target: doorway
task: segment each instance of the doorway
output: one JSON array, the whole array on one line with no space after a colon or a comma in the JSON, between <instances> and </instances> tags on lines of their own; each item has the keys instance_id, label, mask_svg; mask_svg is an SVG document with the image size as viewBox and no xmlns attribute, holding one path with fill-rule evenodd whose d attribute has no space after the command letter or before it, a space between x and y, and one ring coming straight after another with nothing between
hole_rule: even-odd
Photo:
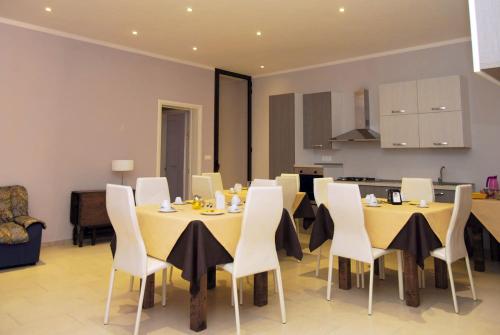
<instances>
[{"instance_id":1,"label":"doorway","mask_svg":"<svg viewBox=\"0 0 500 335\"><path fill-rule=\"evenodd\" d=\"M158 109L157 148L156 176L166 177L168 181L170 194L172 200L179 196L185 199L190 197L191 183L191 174L201 174L201 106L183 103L161 100L159 100Z\"/></svg>"},{"instance_id":2,"label":"doorway","mask_svg":"<svg viewBox=\"0 0 500 335\"><path fill-rule=\"evenodd\" d=\"M189 136L189 111L170 108L162 108L162 147L160 176L167 177L170 195L172 199L179 196L184 199L186 194L187 176L189 176L189 154L188 150Z\"/></svg>"},{"instance_id":3,"label":"doorway","mask_svg":"<svg viewBox=\"0 0 500 335\"><path fill-rule=\"evenodd\" d=\"M252 130L251 126L252 104L252 81L250 76L240 74L220 69L215 69L214 130L214 171L222 173L224 185L224 188L228 188L237 183L245 183L250 180L252 176L251 165L251 154Z\"/></svg>"}]
</instances>

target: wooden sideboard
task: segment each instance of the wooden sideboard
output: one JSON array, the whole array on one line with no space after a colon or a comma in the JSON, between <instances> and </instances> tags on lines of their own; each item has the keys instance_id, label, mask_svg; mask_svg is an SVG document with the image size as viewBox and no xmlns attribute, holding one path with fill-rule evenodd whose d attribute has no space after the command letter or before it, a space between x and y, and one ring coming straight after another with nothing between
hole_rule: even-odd
<instances>
[{"instance_id":1,"label":"wooden sideboard","mask_svg":"<svg viewBox=\"0 0 500 335\"><path fill-rule=\"evenodd\" d=\"M97 231L107 229L109 232L112 228L106 209L106 194L105 190L92 190L90 191L72 191L71 196L70 221L74 226L73 229L73 244L76 245L78 241L79 247L82 247L84 238L86 233L91 233L91 242L94 246L96 239Z\"/></svg>"}]
</instances>

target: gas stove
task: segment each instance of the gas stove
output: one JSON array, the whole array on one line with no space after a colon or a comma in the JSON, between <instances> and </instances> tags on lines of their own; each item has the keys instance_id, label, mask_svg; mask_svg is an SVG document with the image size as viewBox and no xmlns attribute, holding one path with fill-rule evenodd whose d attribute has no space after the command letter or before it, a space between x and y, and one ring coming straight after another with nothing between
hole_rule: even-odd
<instances>
[{"instance_id":1,"label":"gas stove","mask_svg":"<svg viewBox=\"0 0 500 335\"><path fill-rule=\"evenodd\" d=\"M350 181L363 182L374 181L377 179L373 177L339 177L335 180L342 181Z\"/></svg>"}]
</instances>

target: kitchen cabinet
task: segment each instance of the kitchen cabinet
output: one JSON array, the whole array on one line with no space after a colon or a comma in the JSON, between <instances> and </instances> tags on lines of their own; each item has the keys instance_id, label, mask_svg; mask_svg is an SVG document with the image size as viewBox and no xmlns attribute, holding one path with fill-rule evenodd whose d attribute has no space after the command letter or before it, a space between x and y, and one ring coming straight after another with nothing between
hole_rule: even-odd
<instances>
[{"instance_id":1,"label":"kitchen cabinet","mask_svg":"<svg viewBox=\"0 0 500 335\"><path fill-rule=\"evenodd\" d=\"M419 113L427 113L449 111L460 111L464 110L462 102L461 81L460 76L447 76L449 77L432 78L419 80L417 81L418 103L418 107Z\"/></svg>"},{"instance_id":2,"label":"kitchen cabinet","mask_svg":"<svg viewBox=\"0 0 500 335\"><path fill-rule=\"evenodd\" d=\"M470 142L467 136L463 135L468 133L464 129L464 114L460 111L451 112L429 113L419 115L419 127L420 147L424 148L461 147L466 147L470 146Z\"/></svg>"},{"instance_id":3,"label":"kitchen cabinet","mask_svg":"<svg viewBox=\"0 0 500 335\"><path fill-rule=\"evenodd\" d=\"M380 115L414 114L418 113L417 94L417 81L409 81L407 82L403 82L380 85L379 90L380 100L379 98L380 106Z\"/></svg>"},{"instance_id":4,"label":"kitchen cabinet","mask_svg":"<svg viewBox=\"0 0 500 335\"><path fill-rule=\"evenodd\" d=\"M419 127L418 114L412 115L393 115L382 116L380 124L381 142L381 148L416 148L420 147L419 132Z\"/></svg>"},{"instance_id":5,"label":"kitchen cabinet","mask_svg":"<svg viewBox=\"0 0 500 335\"><path fill-rule=\"evenodd\" d=\"M381 148L458 148L471 147L469 117L466 110L466 100L467 96L463 80L459 75L451 76L380 85L379 89Z\"/></svg>"},{"instance_id":6,"label":"kitchen cabinet","mask_svg":"<svg viewBox=\"0 0 500 335\"><path fill-rule=\"evenodd\" d=\"M331 145L329 141L332 136L332 97L331 92L321 92L317 93L303 94L303 145L304 149L328 149Z\"/></svg>"},{"instance_id":7,"label":"kitchen cabinet","mask_svg":"<svg viewBox=\"0 0 500 335\"><path fill-rule=\"evenodd\" d=\"M275 95L269 97L269 175L272 179L284 172L292 173L295 160L295 93L289 93L287 94Z\"/></svg>"}]
</instances>

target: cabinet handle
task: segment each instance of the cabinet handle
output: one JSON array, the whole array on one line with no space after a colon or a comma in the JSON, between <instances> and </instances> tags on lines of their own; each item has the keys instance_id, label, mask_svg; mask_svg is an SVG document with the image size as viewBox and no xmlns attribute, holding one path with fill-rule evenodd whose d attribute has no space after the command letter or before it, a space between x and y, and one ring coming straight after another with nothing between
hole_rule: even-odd
<instances>
[{"instance_id":1,"label":"cabinet handle","mask_svg":"<svg viewBox=\"0 0 500 335\"><path fill-rule=\"evenodd\" d=\"M400 110L392 110L393 115L394 114L397 114L406 113L406 110L402 109Z\"/></svg>"},{"instance_id":2,"label":"cabinet handle","mask_svg":"<svg viewBox=\"0 0 500 335\"><path fill-rule=\"evenodd\" d=\"M322 144L316 144L311 146L314 148L321 148L319 149L323 148L323 145Z\"/></svg>"},{"instance_id":3,"label":"cabinet handle","mask_svg":"<svg viewBox=\"0 0 500 335\"><path fill-rule=\"evenodd\" d=\"M445 106L441 106L437 107L432 107L431 110L436 111L440 111L445 110L448 108Z\"/></svg>"},{"instance_id":4,"label":"cabinet handle","mask_svg":"<svg viewBox=\"0 0 500 335\"><path fill-rule=\"evenodd\" d=\"M396 143L393 143L393 146L407 146L407 143L405 142L400 142Z\"/></svg>"},{"instance_id":5,"label":"cabinet handle","mask_svg":"<svg viewBox=\"0 0 500 335\"><path fill-rule=\"evenodd\" d=\"M438 196L443 196L446 194L443 192L439 192L435 193L435 196L440 197Z\"/></svg>"},{"instance_id":6,"label":"cabinet handle","mask_svg":"<svg viewBox=\"0 0 500 335\"><path fill-rule=\"evenodd\" d=\"M433 145L438 146L444 146L448 145L448 142L434 142Z\"/></svg>"}]
</instances>

